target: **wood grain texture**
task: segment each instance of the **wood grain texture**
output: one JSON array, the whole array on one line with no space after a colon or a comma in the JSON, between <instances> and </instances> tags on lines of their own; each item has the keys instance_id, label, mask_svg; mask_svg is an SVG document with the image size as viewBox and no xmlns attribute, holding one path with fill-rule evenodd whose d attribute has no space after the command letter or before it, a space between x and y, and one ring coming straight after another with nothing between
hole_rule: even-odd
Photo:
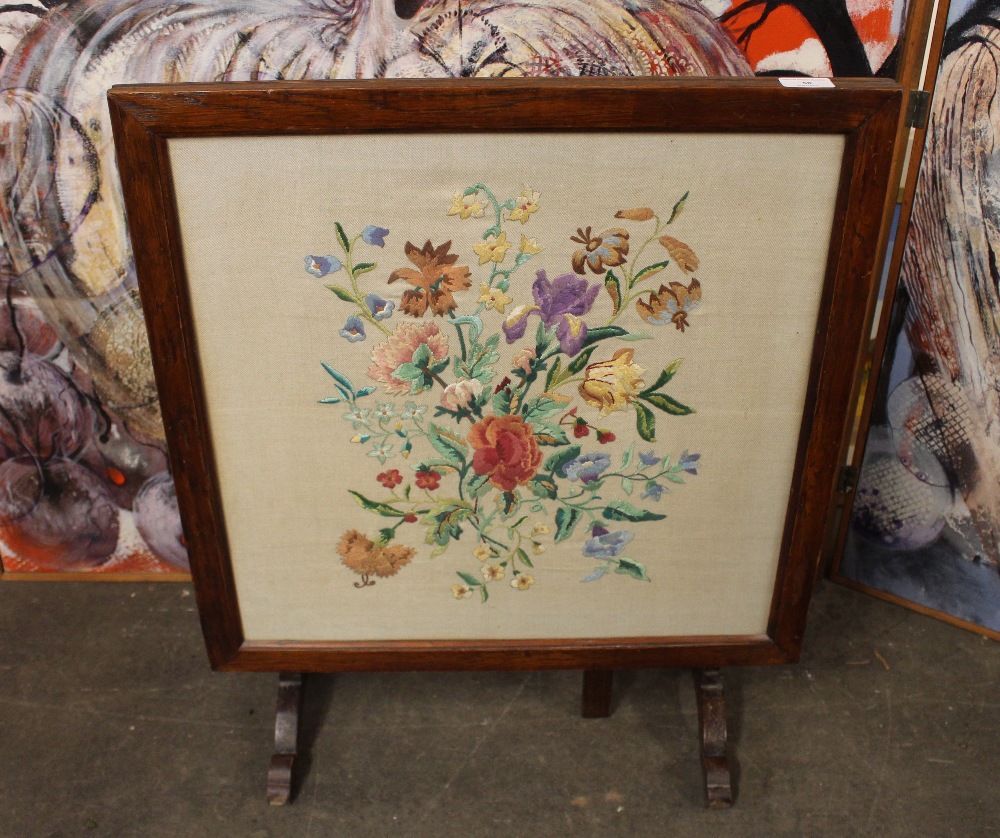
<instances>
[{"instance_id":1,"label":"wood grain texture","mask_svg":"<svg viewBox=\"0 0 1000 838\"><path fill-rule=\"evenodd\" d=\"M602 669L665 666L695 667L788 662L799 654L811 589L834 488L837 456L849 410L853 365L863 339L863 312L872 290L874 259L901 96L895 84L878 80L842 83L832 89L784 89L774 80L684 81L563 79L542 81L356 82L113 87L109 95L118 158L170 452L211 665L219 669L314 671L381 669ZM242 630L204 402L166 146L167 138L342 133L492 131L499 116L509 130L532 131L833 133L846 136L846 149L801 433L767 635L742 637L683 637L444 642L332 643L245 642ZM753 165L739 160L719 165Z\"/></svg>"}]
</instances>

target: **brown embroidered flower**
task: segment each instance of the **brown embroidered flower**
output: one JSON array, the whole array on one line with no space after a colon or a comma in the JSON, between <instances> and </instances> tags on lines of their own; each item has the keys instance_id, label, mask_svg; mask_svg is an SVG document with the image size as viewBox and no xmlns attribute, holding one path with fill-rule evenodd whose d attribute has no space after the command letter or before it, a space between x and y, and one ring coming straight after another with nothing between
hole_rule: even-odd
<instances>
[{"instance_id":1,"label":"brown embroidered flower","mask_svg":"<svg viewBox=\"0 0 1000 838\"><path fill-rule=\"evenodd\" d=\"M606 267L620 266L626 262L625 256L629 253L629 233L621 228L612 228L592 236L592 227L585 230L578 228L577 236L570 236L571 240L585 245L573 254L572 261L573 270L578 274L585 275L585 266L595 273L603 273Z\"/></svg>"},{"instance_id":2,"label":"brown embroidered flower","mask_svg":"<svg viewBox=\"0 0 1000 838\"><path fill-rule=\"evenodd\" d=\"M654 216L654 211L648 207L636 207L623 210L620 210L615 213L615 217L621 219L639 221L651 220Z\"/></svg>"},{"instance_id":3,"label":"brown embroidered flower","mask_svg":"<svg viewBox=\"0 0 1000 838\"><path fill-rule=\"evenodd\" d=\"M531 428L521 417L511 414L499 416L490 415L474 425L470 431L468 441L474 449L473 468L478 475L489 475L490 484L503 491L510 492L518 485L525 485L536 473L543 457Z\"/></svg>"},{"instance_id":4,"label":"brown embroidered flower","mask_svg":"<svg viewBox=\"0 0 1000 838\"><path fill-rule=\"evenodd\" d=\"M637 312L642 319L652 324L660 325L672 322L681 333L690 325L686 317L701 302L702 288L697 279L693 279L687 287L678 282L672 282L667 286L662 284L657 292L650 292L650 300L637 299L636 304Z\"/></svg>"},{"instance_id":5,"label":"brown embroidered flower","mask_svg":"<svg viewBox=\"0 0 1000 838\"><path fill-rule=\"evenodd\" d=\"M415 553L414 549L401 545L389 545L373 541L361 532L352 529L343 534L337 548L343 564L362 576L362 583L355 583L359 588L371 584L369 577L373 575L383 578L393 576L404 566L410 563Z\"/></svg>"},{"instance_id":6,"label":"brown embroidered flower","mask_svg":"<svg viewBox=\"0 0 1000 838\"><path fill-rule=\"evenodd\" d=\"M635 400L644 383L640 376L646 371L633 361L634 350L630 349L618 349L610 360L587 365L585 381L579 385L579 393L587 403L600 409L601 416L607 416L611 411L625 410L629 404Z\"/></svg>"},{"instance_id":7,"label":"brown embroidered flower","mask_svg":"<svg viewBox=\"0 0 1000 838\"><path fill-rule=\"evenodd\" d=\"M421 317L429 308L434 315L444 316L458 307L452 292L468 289L472 285L468 266L455 265L459 255L450 253L451 241L435 247L429 239L421 249L408 241L403 250L416 269L404 267L394 270L387 281L391 283L401 279L413 285L415 289L404 291L399 308L410 316Z\"/></svg>"}]
</instances>

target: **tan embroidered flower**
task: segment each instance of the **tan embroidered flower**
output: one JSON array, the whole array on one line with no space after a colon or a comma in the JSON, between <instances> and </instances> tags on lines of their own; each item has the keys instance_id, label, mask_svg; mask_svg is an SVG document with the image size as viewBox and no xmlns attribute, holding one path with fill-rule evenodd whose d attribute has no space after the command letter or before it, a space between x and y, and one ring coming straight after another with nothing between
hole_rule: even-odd
<instances>
[{"instance_id":1,"label":"tan embroidered flower","mask_svg":"<svg viewBox=\"0 0 1000 838\"><path fill-rule=\"evenodd\" d=\"M412 316L421 318L428 308L437 316L444 316L458 307L453 292L471 288L470 270L467 266L455 265L459 255L450 253L451 240L436 248L429 239L421 249L409 242L405 243L404 252L415 268L398 268L388 277L389 284L401 279L415 288L405 291L401 297L400 310Z\"/></svg>"},{"instance_id":2,"label":"tan embroidered flower","mask_svg":"<svg viewBox=\"0 0 1000 838\"><path fill-rule=\"evenodd\" d=\"M682 332L690 325L687 318L689 313L699 305L702 297L702 287L697 279L693 279L687 287L678 282L672 282L667 285L661 285L657 292L650 292L649 300L637 299L636 304L637 312L644 321L657 325L672 323Z\"/></svg>"},{"instance_id":3,"label":"tan embroidered flower","mask_svg":"<svg viewBox=\"0 0 1000 838\"><path fill-rule=\"evenodd\" d=\"M502 232L498 237L491 234L487 239L479 243L473 245L473 250L479 257L479 265L484 265L489 262L493 262L497 264L502 262L507 251L511 248L512 244L507 241L506 233Z\"/></svg>"},{"instance_id":4,"label":"tan embroidered flower","mask_svg":"<svg viewBox=\"0 0 1000 838\"><path fill-rule=\"evenodd\" d=\"M453 193L453 206L447 211L449 216L457 215L463 220L470 218L478 218L484 216L485 204L477 200L476 193L469 195L458 192Z\"/></svg>"},{"instance_id":5,"label":"tan embroidered flower","mask_svg":"<svg viewBox=\"0 0 1000 838\"><path fill-rule=\"evenodd\" d=\"M522 233L519 248L520 252L530 255L534 255L540 252L543 248L534 237L529 238Z\"/></svg>"},{"instance_id":6,"label":"tan embroidered flower","mask_svg":"<svg viewBox=\"0 0 1000 838\"><path fill-rule=\"evenodd\" d=\"M540 555L545 552L545 548L543 544L536 542L532 542L532 551L534 555Z\"/></svg>"},{"instance_id":7,"label":"tan embroidered flower","mask_svg":"<svg viewBox=\"0 0 1000 838\"><path fill-rule=\"evenodd\" d=\"M410 563L415 553L414 549L401 545L388 545L374 542L361 532L352 529L343 534L337 548L343 564L364 577L375 575L383 578L395 575L402 567Z\"/></svg>"},{"instance_id":8,"label":"tan embroidered flower","mask_svg":"<svg viewBox=\"0 0 1000 838\"><path fill-rule=\"evenodd\" d=\"M525 186L520 196L514 199L515 205L514 209L510 211L509 219L519 221L523 224L527 223L530 215L538 210L539 204L540 193Z\"/></svg>"},{"instance_id":9,"label":"tan embroidered flower","mask_svg":"<svg viewBox=\"0 0 1000 838\"><path fill-rule=\"evenodd\" d=\"M451 590L455 599L463 599L472 596L473 590L470 586L462 584L453 584Z\"/></svg>"},{"instance_id":10,"label":"tan embroidered flower","mask_svg":"<svg viewBox=\"0 0 1000 838\"><path fill-rule=\"evenodd\" d=\"M542 535L550 533L550 527L546 524L540 522L533 525L532 530L532 534L537 535Z\"/></svg>"},{"instance_id":11,"label":"tan embroidered flower","mask_svg":"<svg viewBox=\"0 0 1000 838\"><path fill-rule=\"evenodd\" d=\"M520 369L527 374L531 372L532 362L537 358L537 353L533 347L523 347L514 354L512 361L512 368L516 369Z\"/></svg>"},{"instance_id":12,"label":"tan embroidered flower","mask_svg":"<svg viewBox=\"0 0 1000 838\"><path fill-rule=\"evenodd\" d=\"M533 576L529 574L521 573L513 578L511 581L511 587L520 590L526 590L535 583Z\"/></svg>"},{"instance_id":13,"label":"tan embroidered flower","mask_svg":"<svg viewBox=\"0 0 1000 838\"><path fill-rule=\"evenodd\" d=\"M505 576L505 570L502 566L495 564L490 564L482 566L482 574L486 582L498 581L503 579Z\"/></svg>"},{"instance_id":14,"label":"tan embroidered flower","mask_svg":"<svg viewBox=\"0 0 1000 838\"><path fill-rule=\"evenodd\" d=\"M585 380L579 386L579 393L587 403L600 409L601 416L605 416L614 411L626 409L629 403L635 400L644 383L640 376L646 371L633 361L634 350L630 349L618 349L610 360L589 365L586 369Z\"/></svg>"},{"instance_id":15,"label":"tan embroidered flower","mask_svg":"<svg viewBox=\"0 0 1000 838\"><path fill-rule=\"evenodd\" d=\"M645 221L654 217L654 211L648 207L639 207L616 211L615 217L621 219L637 221Z\"/></svg>"},{"instance_id":16,"label":"tan embroidered flower","mask_svg":"<svg viewBox=\"0 0 1000 838\"><path fill-rule=\"evenodd\" d=\"M503 290L499 288L492 288L488 285L482 283L481 288L481 295L478 302L484 304L487 310L494 309L500 313L504 313L505 307L509 304L513 302L513 298L505 294Z\"/></svg>"},{"instance_id":17,"label":"tan embroidered flower","mask_svg":"<svg viewBox=\"0 0 1000 838\"><path fill-rule=\"evenodd\" d=\"M473 551L476 558L483 562L489 561L494 555L492 550L484 545L480 545Z\"/></svg>"},{"instance_id":18,"label":"tan embroidered flower","mask_svg":"<svg viewBox=\"0 0 1000 838\"><path fill-rule=\"evenodd\" d=\"M412 362L415 354L422 345L426 345L433 360L439 362L448 357L449 349L447 338L440 331L434 321L424 321L417 323L403 323L398 326L393 334L373 349L371 356L372 363L367 371L371 378L385 385L386 391L391 394L398 395L411 392L411 383L394 377L392 373L404 364Z\"/></svg>"},{"instance_id":19,"label":"tan embroidered flower","mask_svg":"<svg viewBox=\"0 0 1000 838\"><path fill-rule=\"evenodd\" d=\"M577 235L570 237L571 241L579 242L585 246L574 253L572 259L573 270L578 274L584 275L588 267L593 273L603 273L606 268L624 264L629 250L629 232L621 228L611 228L596 235L592 234L592 229L589 227L584 230L578 228Z\"/></svg>"}]
</instances>

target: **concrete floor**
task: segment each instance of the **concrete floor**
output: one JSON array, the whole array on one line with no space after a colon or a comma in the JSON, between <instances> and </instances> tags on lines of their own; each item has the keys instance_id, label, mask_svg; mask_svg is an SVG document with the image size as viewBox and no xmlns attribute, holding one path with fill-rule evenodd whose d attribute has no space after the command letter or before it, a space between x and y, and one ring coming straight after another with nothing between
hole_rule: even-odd
<instances>
[{"instance_id":1,"label":"concrete floor","mask_svg":"<svg viewBox=\"0 0 1000 838\"><path fill-rule=\"evenodd\" d=\"M666 670L618 674L612 718L588 721L579 717L580 673L369 674L313 677L306 700L305 734L311 752L295 803L283 809L268 808L263 791L271 747L276 675L210 673L189 586L178 584L0 584L0 837L48 836L296 836L701 836L994 836L1000 833L1000 645L826 582L814 598L804 657L798 666L731 670L724 673L739 784L736 806L727 812L703 809L696 741L696 710L689 672Z\"/></svg>"}]
</instances>

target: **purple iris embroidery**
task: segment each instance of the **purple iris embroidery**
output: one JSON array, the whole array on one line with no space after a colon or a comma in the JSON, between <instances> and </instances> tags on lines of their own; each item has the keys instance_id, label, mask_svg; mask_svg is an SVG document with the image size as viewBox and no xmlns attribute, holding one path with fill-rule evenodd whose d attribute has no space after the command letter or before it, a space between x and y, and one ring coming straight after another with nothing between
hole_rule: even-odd
<instances>
[{"instance_id":1,"label":"purple iris embroidery","mask_svg":"<svg viewBox=\"0 0 1000 838\"><path fill-rule=\"evenodd\" d=\"M350 342L354 342L363 341L366 336L364 328L364 324L360 317L356 316L349 316L344 326L338 333Z\"/></svg>"},{"instance_id":2,"label":"purple iris embroidery","mask_svg":"<svg viewBox=\"0 0 1000 838\"><path fill-rule=\"evenodd\" d=\"M601 474L610 467L610 458L604 454L598 453L580 456L566 463L562 469L564 475L571 481L579 480L585 484L593 482L598 479Z\"/></svg>"},{"instance_id":3,"label":"purple iris embroidery","mask_svg":"<svg viewBox=\"0 0 1000 838\"><path fill-rule=\"evenodd\" d=\"M362 238L367 244L381 247L385 247L385 238L390 232L388 229L373 225L368 225L362 232Z\"/></svg>"},{"instance_id":4,"label":"purple iris embroidery","mask_svg":"<svg viewBox=\"0 0 1000 838\"><path fill-rule=\"evenodd\" d=\"M550 281L544 270L539 270L531 289L536 305L520 307L512 312L503 323L503 329L508 343L512 344L524 336L530 315L538 313L547 329L555 328L561 351L570 356L574 356L580 351L587 335L587 327L581 318L590 310L600 290L600 285L587 283L586 279L570 274L559 275Z\"/></svg>"},{"instance_id":5,"label":"purple iris embroidery","mask_svg":"<svg viewBox=\"0 0 1000 838\"><path fill-rule=\"evenodd\" d=\"M609 559L619 556L626 546L634 537L633 533L626 531L610 532L599 525L595 525L592 532L594 536L584 544L583 555L594 558L603 559Z\"/></svg>"},{"instance_id":6,"label":"purple iris embroidery","mask_svg":"<svg viewBox=\"0 0 1000 838\"><path fill-rule=\"evenodd\" d=\"M321 278L329 274L340 270L342 263L335 257L330 255L323 257L308 255L304 257L305 269L306 271L316 277Z\"/></svg>"},{"instance_id":7,"label":"purple iris embroidery","mask_svg":"<svg viewBox=\"0 0 1000 838\"><path fill-rule=\"evenodd\" d=\"M394 302L385 300L376 294L372 293L365 296L364 301L375 320L380 321L389 318L392 314L395 306Z\"/></svg>"}]
</instances>

